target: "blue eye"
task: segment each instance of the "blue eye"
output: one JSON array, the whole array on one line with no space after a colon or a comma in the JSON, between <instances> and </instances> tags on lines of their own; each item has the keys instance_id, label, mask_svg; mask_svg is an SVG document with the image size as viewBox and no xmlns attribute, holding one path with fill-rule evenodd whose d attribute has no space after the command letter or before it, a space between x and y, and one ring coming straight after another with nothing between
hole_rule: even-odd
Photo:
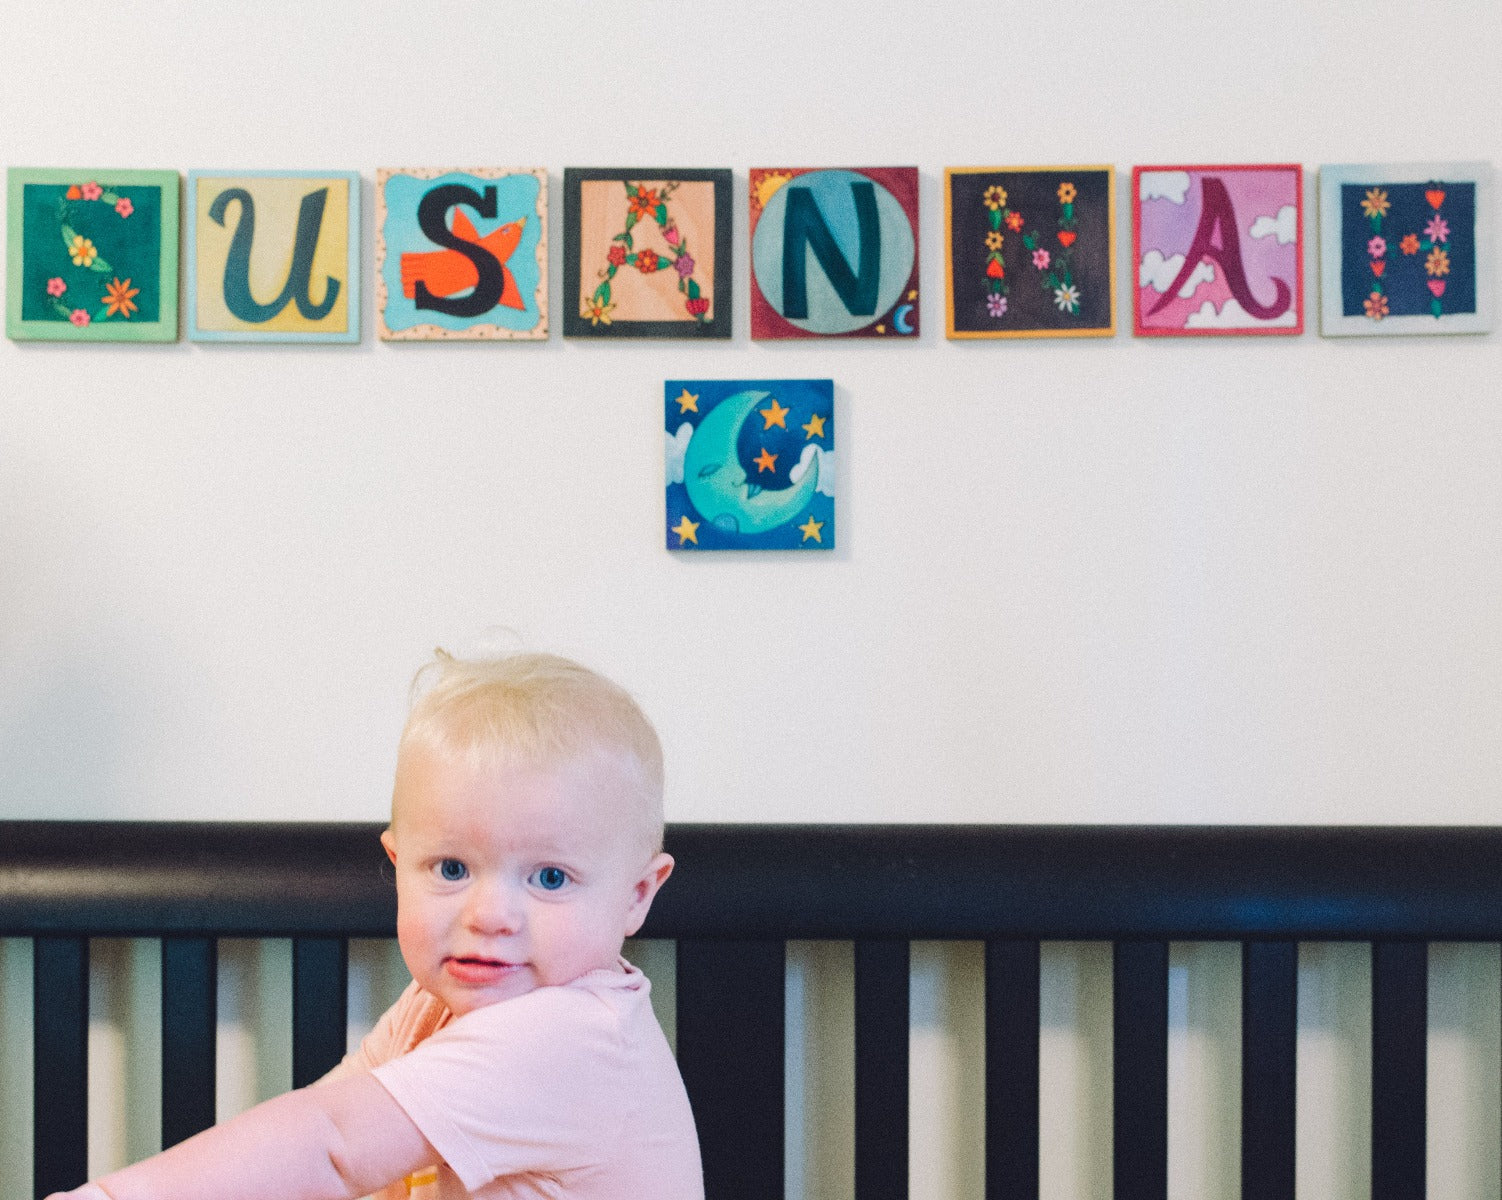
<instances>
[{"instance_id":1,"label":"blue eye","mask_svg":"<svg viewBox=\"0 0 1502 1200\"><path fill-rule=\"evenodd\" d=\"M444 881L457 882L468 876L468 869L462 861L450 858L446 858L439 863L439 872Z\"/></svg>"},{"instance_id":2,"label":"blue eye","mask_svg":"<svg viewBox=\"0 0 1502 1200\"><path fill-rule=\"evenodd\" d=\"M546 891L559 890L567 881L567 874L563 869L554 866L540 868L536 875L537 884Z\"/></svg>"}]
</instances>

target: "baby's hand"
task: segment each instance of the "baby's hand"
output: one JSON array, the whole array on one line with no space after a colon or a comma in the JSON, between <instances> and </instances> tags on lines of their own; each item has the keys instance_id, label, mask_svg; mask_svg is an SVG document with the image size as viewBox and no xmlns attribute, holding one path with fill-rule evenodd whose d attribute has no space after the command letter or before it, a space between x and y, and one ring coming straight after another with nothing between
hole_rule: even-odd
<instances>
[{"instance_id":1,"label":"baby's hand","mask_svg":"<svg viewBox=\"0 0 1502 1200\"><path fill-rule=\"evenodd\" d=\"M112 1200L97 1184L89 1183L77 1189L64 1193L54 1193L45 1200Z\"/></svg>"}]
</instances>

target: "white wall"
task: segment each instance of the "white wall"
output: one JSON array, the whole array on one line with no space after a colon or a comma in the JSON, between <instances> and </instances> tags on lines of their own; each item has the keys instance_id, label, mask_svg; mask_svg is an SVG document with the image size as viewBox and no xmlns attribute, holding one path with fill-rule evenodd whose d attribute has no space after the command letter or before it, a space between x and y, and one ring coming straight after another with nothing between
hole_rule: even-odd
<instances>
[{"instance_id":1,"label":"white wall","mask_svg":"<svg viewBox=\"0 0 1502 1200\"><path fill-rule=\"evenodd\" d=\"M1051 341L955 344L942 337L942 169L949 165L1113 162L1119 168L1119 323L1130 331L1128 170L1135 162L1298 161L1330 161L1502 159L1497 121L1502 10L1465 0L1038 5L432 3L72 4L65 11L6 0L0 88L7 165L359 169L365 178L366 270L378 166L546 165L558 194L564 165L729 165L737 171L735 340L712 344L383 345L327 347L0 345L0 806L14 816L358 819L380 816L409 677L435 644L465 647L497 625L613 672L641 695L669 745L671 819L1489 822L1502 776L1502 627L1500 337L1326 341L1316 336L1313 210L1306 253L1310 330L1297 339ZM674 556L662 549L661 389L664 378L831 375L838 385L841 550L828 555ZM923 333L916 344L749 342L744 178L753 165L917 164L921 168ZM553 307L559 304L561 237L553 237Z\"/></svg>"}]
</instances>

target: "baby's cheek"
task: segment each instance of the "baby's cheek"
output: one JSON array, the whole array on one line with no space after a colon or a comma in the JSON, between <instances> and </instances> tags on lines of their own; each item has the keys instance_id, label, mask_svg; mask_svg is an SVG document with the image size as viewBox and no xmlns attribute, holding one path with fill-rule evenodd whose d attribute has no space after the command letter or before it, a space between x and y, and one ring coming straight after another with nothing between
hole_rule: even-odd
<instances>
[{"instance_id":1,"label":"baby's cheek","mask_svg":"<svg viewBox=\"0 0 1502 1200\"><path fill-rule=\"evenodd\" d=\"M396 929L399 948L410 970L415 970L417 961L421 956L430 941L422 921L409 913L405 913L399 909Z\"/></svg>"}]
</instances>

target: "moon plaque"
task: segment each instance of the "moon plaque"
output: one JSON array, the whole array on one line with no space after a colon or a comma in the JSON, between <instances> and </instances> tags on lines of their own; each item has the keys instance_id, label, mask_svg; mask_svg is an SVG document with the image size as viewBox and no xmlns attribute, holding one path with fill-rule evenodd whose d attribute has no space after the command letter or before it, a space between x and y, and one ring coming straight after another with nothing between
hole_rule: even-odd
<instances>
[{"instance_id":1,"label":"moon plaque","mask_svg":"<svg viewBox=\"0 0 1502 1200\"><path fill-rule=\"evenodd\" d=\"M665 385L666 545L671 550L756 549L829 550L835 546L833 380L668 380Z\"/></svg>"}]
</instances>

